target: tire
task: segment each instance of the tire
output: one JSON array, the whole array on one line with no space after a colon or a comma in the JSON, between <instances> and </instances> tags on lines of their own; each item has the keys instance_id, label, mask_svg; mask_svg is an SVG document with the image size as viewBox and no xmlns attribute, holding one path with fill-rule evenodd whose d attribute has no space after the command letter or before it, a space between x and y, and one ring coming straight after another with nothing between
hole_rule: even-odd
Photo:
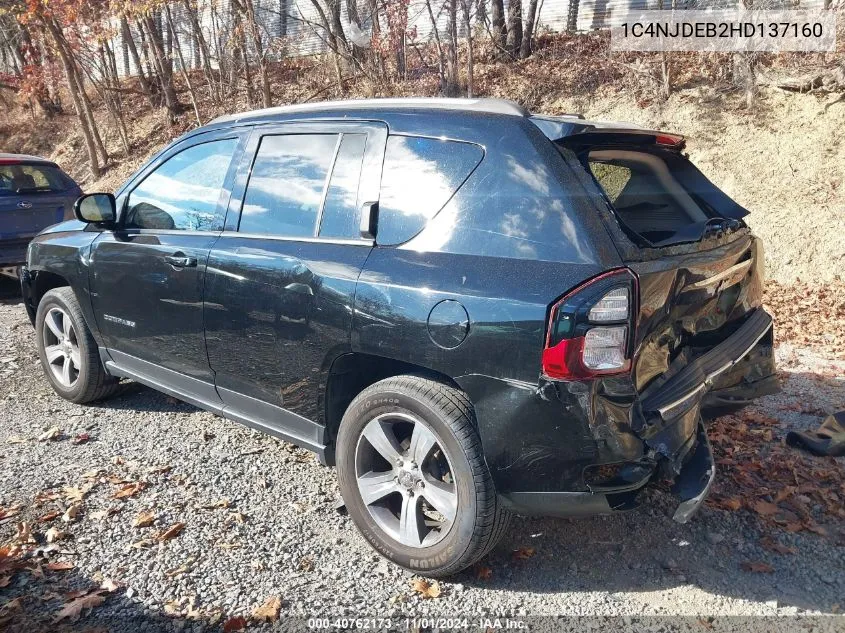
<instances>
[{"instance_id":1,"label":"tire","mask_svg":"<svg viewBox=\"0 0 845 633\"><path fill-rule=\"evenodd\" d=\"M509 520L509 514L500 504L483 453L472 406L465 393L449 385L421 376L403 375L382 380L362 391L351 403L343 417L338 434L336 452L340 490L348 512L359 531L374 549L393 562L411 571L430 577L445 577L459 572L472 565L488 553L502 537ZM411 507L415 509L417 520L402 521ZM397 442L386 447L381 433ZM394 458L393 465L385 457L385 453Z\"/></svg>"},{"instance_id":2,"label":"tire","mask_svg":"<svg viewBox=\"0 0 845 633\"><path fill-rule=\"evenodd\" d=\"M38 306L35 325L37 347L43 370L52 387L63 398L79 405L107 398L118 388L118 381L107 374L100 360L98 347L86 324L79 304L71 288L61 287L48 291L42 298ZM66 369L68 365L70 359L70 368Z\"/></svg>"}]
</instances>

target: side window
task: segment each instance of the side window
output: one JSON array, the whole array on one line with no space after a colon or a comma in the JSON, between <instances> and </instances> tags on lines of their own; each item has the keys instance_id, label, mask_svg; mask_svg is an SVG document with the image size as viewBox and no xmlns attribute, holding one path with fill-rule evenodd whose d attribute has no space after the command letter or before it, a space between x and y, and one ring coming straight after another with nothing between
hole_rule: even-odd
<instances>
[{"instance_id":1,"label":"side window","mask_svg":"<svg viewBox=\"0 0 845 633\"><path fill-rule=\"evenodd\" d=\"M343 134L340 146L331 175L322 214L319 233L320 237L354 239L359 238L360 226L360 208L358 202L358 190L367 138L365 134Z\"/></svg>"},{"instance_id":2,"label":"side window","mask_svg":"<svg viewBox=\"0 0 845 633\"><path fill-rule=\"evenodd\" d=\"M290 237L314 237L326 182L338 140L338 134L265 135L261 140L246 190L239 226L239 232L276 235Z\"/></svg>"},{"instance_id":3,"label":"side window","mask_svg":"<svg viewBox=\"0 0 845 633\"><path fill-rule=\"evenodd\" d=\"M445 205L483 158L482 147L470 143L418 137L390 136L387 140L380 194L378 224L378 242L385 245L402 243L417 234L426 224Z\"/></svg>"},{"instance_id":4,"label":"side window","mask_svg":"<svg viewBox=\"0 0 845 633\"><path fill-rule=\"evenodd\" d=\"M233 155L238 143L237 138L213 141L190 147L169 158L145 178L129 195L126 218L124 222L124 228L206 231L222 230L222 215L219 211L218 204L223 184Z\"/></svg>"}]
</instances>

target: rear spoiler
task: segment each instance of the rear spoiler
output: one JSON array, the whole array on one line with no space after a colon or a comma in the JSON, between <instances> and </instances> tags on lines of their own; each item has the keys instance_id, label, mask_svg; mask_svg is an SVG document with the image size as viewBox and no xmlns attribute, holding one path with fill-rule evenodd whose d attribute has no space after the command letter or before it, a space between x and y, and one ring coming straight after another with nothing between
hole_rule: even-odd
<instances>
[{"instance_id":1,"label":"rear spoiler","mask_svg":"<svg viewBox=\"0 0 845 633\"><path fill-rule=\"evenodd\" d=\"M600 145L633 144L656 145L679 152L686 147L686 139L682 135L638 127L634 124L627 123L594 122L571 116L553 117L532 116L530 120L540 129L547 138L557 143L563 143L569 146L602 144Z\"/></svg>"}]
</instances>

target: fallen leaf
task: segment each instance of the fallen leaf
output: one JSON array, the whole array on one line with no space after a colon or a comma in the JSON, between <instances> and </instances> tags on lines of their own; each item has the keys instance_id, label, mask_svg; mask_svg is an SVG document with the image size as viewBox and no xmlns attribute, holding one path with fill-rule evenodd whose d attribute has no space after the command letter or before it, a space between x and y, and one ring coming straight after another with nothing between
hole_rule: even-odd
<instances>
[{"instance_id":1,"label":"fallen leaf","mask_svg":"<svg viewBox=\"0 0 845 633\"><path fill-rule=\"evenodd\" d=\"M175 537L182 532L186 524L181 522L177 522L165 530L161 531L155 535L154 539L160 542L169 540Z\"/></svg>"},{"instance_id":2,"label":"fallen leaf","mask_svg":"<svg viewBox=\"0 0 845 633\"><path fill-rule=\"evenodd\" d=\"M75 445L79 445L88 442L91 438L88 433L82 433L72 438L71 443Z\"/></svg>"},{"instance_id":3,"label":"fallen leaf","mask_svg":"<svg viewBox=\"0 0 845 633\"><path fill-rule=\"evenodd\" d=\"M180 602L175 600L170 600L165 603L164 607L164 611L166 615L174 616L181 615L182 610Z\"/></svg>"},{"instance_id":4,"label":"fallen leaf","mask_svg":"<svg viewBox=\"0 0 845 633\"><path fill-rule=\"evenodd\" d=\"M770 565L766 563L758 562L753 562L745 561L741 563L741 567L744 571L756 573L774 573L774 568Z\"/></svg>"},{"instance_id":5,"label":"fallen leaf","mask_svg":"<svg viewBox=\"0 0 845 633\"><path fill-rule=\"evenodd\" d=\"M478 579L483 580L488 580L492 578L493 572L491 568L483 565L476 567L475 574Z\"/></svg>"},{"instance_id":6,"label":"fallen leaf","mask_svg":"<svg viewBox=\"0 0 845 633\"><path fill-rule=\"evenodd\" d=\"M143 511L137 515L132 524L132 527L139 528L149 527L155 522L156 516L154 512L150 510L151 511Z\"/></svg>"},{"instance_id":7,"label":"fallen leaf","mask_svg":"<svg viewBox=\"0 0 845 633\"><path fill-rule=\"evenodd\" d=\"M111 507L106 509L93 512L88 515L92 520L101 521L111 516L120 512L120 508Z\"/></svg>"},{"instance_id":8,"label":"fallen leaf","mask_svg":"<svg viewBox=\"0 0 845 633\"><path fill-rule=\"evenodd\" d=\"M69 533L61 530L55 527L50 527L52 528L48 529L45 535L48 543L52 543L57 541L62 540L68 537Z\"/></svg>"},{"instance_id":9,"label":"fallen leaf","mask_svg":"<svg viewBox=\"0 0 845 633\"><path fill-rule=\"evenodd\" d=\"M155 542L151 539L143 539L131 544L129 548L136 549L140 549L152 546Z\"/></svg>"},{"instance_id":10,"label":"fallen leaf","mask_svg":"<svg viewBox=\"0 0 845 633\"><path fill-rule=\"evenodd\" d=\"M425 599L429 599L438 598L441 594L441 589L439 584L437 581L431 582L425 579L418 578L411 581L411 588Z\"/></svg>"},{"instance_id":11,"label":"fallen leaf","mask_svg":"<svg viewBox=\"0 0 845 633\"><path fill-rule=\"evenodd\" d=\"M164 574L169 578L172 578L188 572L191 568L187 565L183 565L179 567L168 571Z\"/></svg>"},{"instance_id":12,"label":"fallen leaf","mask_svg":"<svg viewBox=\"0 0 845 633\"><path fill-rule=\"evenodd\" d=\"M828 530L822 526L817 525L812 523L808 525L807 524L806 529L812 532L821 536L828 536Z\"/></svg>"},{"instance_id":13,"label":"fallen leaf","mask_svg":"<svg viewBox=\"0 0 845 633\"><path fill-rule=\"evenodd\" d=\"M752 507L755 512L762 516L771 516L776 514L780 512L780 508L775 504L760 500L756 502Z\"/></svg>"},{"instance_id":14,"label":"fallen leaf","mask_svg":"<svg viewBox=\"0 0 845 633\"><path fill-rule=\"evenodd\" d=\"M67 508L65 512L62 517L62 521L67 523L74 522L78 517L81 513L82 509L82 503L75 503Z\"/></svg>"},{"instance_id":15,"label":"fallen leaf","mask_svg":"<svg viewBox=\"0 0 845 633\"><path fill-rule=\"evenodd\" d=\"M535 555L535 549L531 547L521 547L513 552L513 556L514 560L527 560Z\"/></svg>"},{"instance_id":16,"label":"fallen leaf","mask_svg":"<svg viewBox=\"0 0 845 633\"><path fill-rule=\"evenodd\" d=\"M232 633L238 631L244 630L247 626L247 622L245 618L241 616L237 616L227 620L223 626L223 633Z\"/></svg>"},{"instance_id":17,"label":"fallen leaf","mask_svg":"<svg viewBox=\"0 0 845 633\"><path fill-rule=\"evenodd\" d=\"M67 500L71 502L81 502L94 486L94 483L90 482L80 487L67 487L63 488L63 491Z\"/></svg>"},{"instance_id":18,"label":"fallen leaf","mask_svg":"<svg viewBox=\"0 0 845 633\"><path fill-rule=\"evenodd\" d=\"M209 510L218 509L228 508L231 504L230 500L224 498L210 504L199 506L199 509Z\"/></svg>"},{"instance_id":19,"label":"fallen leaf","mask_svg":"<svg viewBox=\"0 0 845 633\"><path fill-rule=\"evenodd\" d=\"M85 472L80 476L84 479L97 479L105 470L98 468Z\"/></svg>"},{"instance_id":20,"label":"fallen leaf","mask_svg":"<svg viewBox=\"0 0 845 633\"><path fill-rule=\"evenodd\" d=\"M75 566L73 562L67 561L60 561L56 562L52 562L45 565L46 569L53 571L67 571L73 569Z\"/></svg>"},{"instance_id":21,"label":"fallen leaf","mask_svg":"<svg viewBox=\"0 0 845 633\"><path fill-rule=\"evenodd\" d=\"M248 517L244 514L240 512L236 512L230 514L227 518L224 524L237 523L241 524L245 523Z\"/></svg>"},{"instance_id":22,"label":"fallen leaf","mask_svg":"<svg viewBox=\"0 0 845 633\"><path fill-rule=\"evenodd\" d=\"M56 426L49 429L37 437L39 442L43 442L51 440L56 440L61 436L62 432L60 428Z\"/></svg>"},{"instance_id":23,"label":"fallen leaf","mask_svg":"<svg viewBox=\"0 0 845 633\"><path fill-rule=\"evenodd\" d=\"M29 524L25 522L17 523L16 532L11 543L20 545L35 544L36 540L32 534Z\"/></svg>"},{"instance_id":24,"label":"fallen leaf","mask_svg":"<svg viewBox=\"0 0 845 633\"><path fill-rule=\"evenodd\" d=\"M760 545L765 549L781 554L797 554L798 551L796 547L782 545L782 544L771 537L767 537L760 538Z\"/></svg>"},{"instance_id":25,"label":"fallen leaf","mask_svg":"<svg viewBox=\"0 0 845 633\"><path fill-rule=\"evenodd\" d=\"M4 588L8 586L10 583L12 578L11 574L6 576L0 576L0 588Z\"/></svg>"},{"instance_id":26,"label":"fallen leaf","mask_svg":"<svg viewBox=\"0 0 845 633\"><path fill-rule=\"evenodd\" d=\"M260 622L275 622L278 620L281 607L281 598L278 596L273 596L266 600L265 603L253 611L252 617Z\"/></svg>"},{"instance_id":27,"label":"fallen leaf","mask_svg":"<svg viewBox=\"0 0 845 633\"><path fill-rule=\"evenodd\" d=\"M145 482L139 481L127 484L120 487L111 497L115 499L122 499L131 497L143 490L146 486Z\"/></svg>"},{"instance_id":28,"label":"fallen leaf","mask_svg":"<svg viewBox=\"0 0 845 633\"><path fill-rule=\"evenodd\" d=\"M100 589L109 593L112 593L123 587L124 585L109 578L105 578L101 584Z\"/></svg>"},{"instance_id":29,"label":"fallen leaf","mask_svg":"<svg viewBox=\"0 0 845 633\"><path fill-rule=\"evenodd\" d=\"M4 520L18 515L24 507L20 505L16 505L18 506L13 506L6 509L0 508L0 520Z\"/></svg>"},{"instance_id":30,"label":"fallen leaf","mask_svg":"<svg viewBox=\"0 0 845 633\"><path fill-rule=\"evenodd\" d=\"M725 509L732 511L738 511L742 506L742 501L737 498L729 498L721 501L720 505Z\"/></svg>"},{"instance_id":31,"label":"fallen leaf","mask_svg":"<svg viewBox=\"0 0 845 633\"><path fill-rule=\"evenodd\" d=\"M54 623L67 619L73 622L79 619L83 611L92 609L100 605L106 600L98 591L78 598L65 605L59 612L54 619Z\"/></svg>"},{"instance_id":32,"label":"fallen leaf","mask_svg":"<svg viewBox=\"0 0 845 633\"><path fill-rule=\"evenodd\" d=\"M298 568L300 571L309 572L314 570L314 563L312 558L306 556L301 559L299 563ZM253 565L257 562L261 561L254 561Z\"/></svg>"},{"instance_id":33,"label":"fallen leaf","mask_svg":"<svg viewBox=\"0 0 845 633\"><path fill-rule=\"evenodd\" d=\"M42 523L51 521L60 516L62 512L56 511L52 511L43 515L36 520L41 523Z\"/></svg>"}]
</instances>

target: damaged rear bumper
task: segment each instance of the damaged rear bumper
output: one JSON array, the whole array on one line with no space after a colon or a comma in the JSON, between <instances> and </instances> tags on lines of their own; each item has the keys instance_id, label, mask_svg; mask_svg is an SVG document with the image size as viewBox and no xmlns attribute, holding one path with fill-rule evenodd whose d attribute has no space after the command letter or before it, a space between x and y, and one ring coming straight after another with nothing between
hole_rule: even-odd
<instances>
[{"instance_id":1,"label":"damaged rear bumper","mask_svg":"<svg viewBox=\"0 0 845 633\"><path fill-rule=\"evenodd\" d=\"M683 365L674 367L640 395L628 376L611 377L585 382L541 381L541 387L495 381L476 376L460 381L475 403L486 458L503 502L514 511L523 514L573 517L606 514L636 507L638 493L651 482L660 479L674 480L673 491L680 501L673 517L682 523L690 519L704 501L715 477L715 466L704 423L710 409L742 407L752 399L778 390L771 348L773 340L771 316L757 308L729 336L716 345L683 359ZM504 427L502 412L506 409L512 410Z\"/></svg>"}]
</instances>

